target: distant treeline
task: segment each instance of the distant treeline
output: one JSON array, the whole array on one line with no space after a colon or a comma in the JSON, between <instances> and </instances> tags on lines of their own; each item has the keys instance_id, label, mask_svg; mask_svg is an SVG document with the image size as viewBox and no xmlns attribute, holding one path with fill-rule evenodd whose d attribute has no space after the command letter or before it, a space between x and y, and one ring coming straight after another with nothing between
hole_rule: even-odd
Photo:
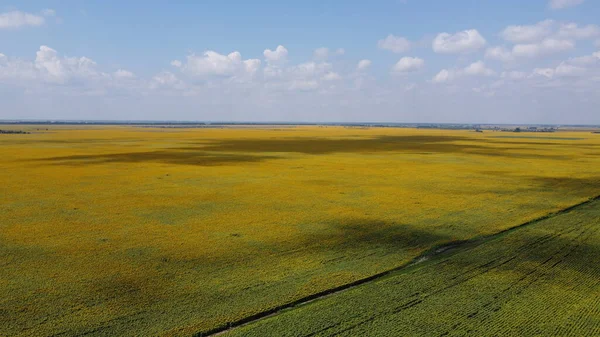
<instances>
[{"instance_id":1,"label":"distant treeline","mask_svg":"<svg viewBox=\"0 0 600 337\"><path fill-rule=\"evenodd\" d=\"M25 131L19 130L1 130L0 128L0 134L28 134L30 133Z\"/></svg>"}]
</instances>

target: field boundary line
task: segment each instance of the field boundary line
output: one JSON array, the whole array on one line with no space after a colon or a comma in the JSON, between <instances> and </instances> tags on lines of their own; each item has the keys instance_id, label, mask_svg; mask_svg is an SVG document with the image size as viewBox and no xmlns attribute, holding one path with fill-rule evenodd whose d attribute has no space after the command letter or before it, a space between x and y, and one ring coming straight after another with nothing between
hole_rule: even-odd
<instances>
[{"instance_id":1,"label":"field boundary line","mask_svg":"<svg viewBox=\"0 0 600 337\"><path fill-rule=\"evenodd\" d=\"M279 314L282 310L290 309L320 299L324 298L349 289L383 278L397 272L403 271L411 267L430 260L436 257L456 252L459 248L463 250L474 247L530 225L564 214L591 203L600 200L600 195L588 199L563 209L558 210L528 221L489 235L477 236L467 240L453 241L437 245L431 248L414 258L409 262L393 268L352 282L318 292L255 314L239 319L235 321L226 323L211 329L195 333L191 336L196 337L208 337L220 335L235 329L261 320Z\"/></svg>"}]
</instances>

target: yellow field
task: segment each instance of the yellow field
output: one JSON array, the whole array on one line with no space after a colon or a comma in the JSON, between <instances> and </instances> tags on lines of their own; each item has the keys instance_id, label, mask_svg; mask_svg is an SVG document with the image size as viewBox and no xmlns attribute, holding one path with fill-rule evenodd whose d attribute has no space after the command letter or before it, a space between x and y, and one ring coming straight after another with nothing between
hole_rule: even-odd
<instances>
[{"instance_id":1,"label":"yellow field","mask_svg":"<svg viewBox=\"0 0 600 337\"><path fill-rule=\"evenodd\" d=\"M587 132L560 132L551 134L328 127L197 129L25 126L33 134L0 135L0 306L0 334L21 336L61 334L124 335L187 335L200 332L283 303L401 265L436 244L494 233L600 194L600 135Z\"/></svg>"}]
</instances>

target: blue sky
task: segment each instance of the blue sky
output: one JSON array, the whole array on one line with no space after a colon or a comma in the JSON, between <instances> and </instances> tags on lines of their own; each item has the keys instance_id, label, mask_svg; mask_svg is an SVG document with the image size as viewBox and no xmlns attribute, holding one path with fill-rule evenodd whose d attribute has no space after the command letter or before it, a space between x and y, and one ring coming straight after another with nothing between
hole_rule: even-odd
<instances>
[{"instance_id":1,"label":"blue sky","mask_svg":"<svg viewBox=\"0 0 600 337\"><path fill-rule=\"evenodd\" d=\"M505 1L477 0L323 1L230 1L224 2L178 1L175 5L166 1L39 1L0 2L0 119L35 118L76 119L154 119L264 121L356 121L534 123L600 123L600 30L600 3L595 0L555 0Z\"/></svg>"}]
</instances>

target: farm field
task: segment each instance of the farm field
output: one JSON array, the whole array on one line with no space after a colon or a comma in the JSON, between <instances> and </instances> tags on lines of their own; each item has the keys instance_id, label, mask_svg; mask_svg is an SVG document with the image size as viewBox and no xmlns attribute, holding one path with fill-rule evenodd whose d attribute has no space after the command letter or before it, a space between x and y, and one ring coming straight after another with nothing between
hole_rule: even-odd
<instances>
[{"instance_id":1,"label":"farm field","mask_svg":"<svg viewBox=\"0 0 600 337\"><path fill-rule=\"evenodd\" d=\"M402 266L434 246L496 233L600 195L600 135L589 132L559 132L548 135L389 128L301 127L178 129L107 126L43 126L22 127L31 134L0 135L0 266L0 335L12 336L89 334L93 336L136 335L188 336L210 330L297 299ZM486 295L473 302L462 291L439 290L438 316L432 315L425 324L441 334L447 330L444 319L481 311L470 320L464 318L457 331L466 331L497 307L506 314L506 307L491 300L506 286L519 280L517 288L507 290L507 302L522 310L539 310L525 307L526 298L540 291L565 291L564 295L546 300L573 301L579 293L597 291L592 266L575 260L546 268L568 253L561 246L576 247L566 260L594 254L598 240L596 203L585 208L590 212L572 212L549 220L549 226L536 225L451 258L430 263L414 272L414 284L399 276L398 284L412 285L392 295L374 291L372 300L381 295L381 314L366 307L364 313L386 318L390 298L405 300L417 293L443 289L444 277L466 280L458 287L486 287ZM327 305L338 295L235 332L282 331L278 322L318 314L333 315ZM543 281L550 273L560 280L573 276L588 282L580 284L555 284ZM322 333L327 334L365 319L361 309L342 324ZM598 329L597 321L580 322L573 319L573 329ZM431 304L410 307L413 315L436 312ZM512 247L519 247L514 259L498 267ZM368 325L359 324L346 333L363 334ZM364 287L343 294L359 300ZM460 301L472 303L462 308L440 304ZM554 235L552 240L534 241L543 235ZM311 328L298 321L297 332ZM400 328L403 318L390 315ZM469 280L468 276L485 270L491 270ZM429 270L443 271L436 279ZM563 220L569 214L580 220ZM511 326L495 326L498 332Z\"/></svg>"},{"instance_id":2,"label":"farm field","mask_svg":"<svg viewBox=\"0 0 600 337\"><path fill-rule=\"evenodd\" d=\"M232 330L224 336L488 336L600 336L600 199L566 213L522 227L451 255L438 258L390 275L384 278L281 313L258 322Z\"/></svg>"}]
</instances>

